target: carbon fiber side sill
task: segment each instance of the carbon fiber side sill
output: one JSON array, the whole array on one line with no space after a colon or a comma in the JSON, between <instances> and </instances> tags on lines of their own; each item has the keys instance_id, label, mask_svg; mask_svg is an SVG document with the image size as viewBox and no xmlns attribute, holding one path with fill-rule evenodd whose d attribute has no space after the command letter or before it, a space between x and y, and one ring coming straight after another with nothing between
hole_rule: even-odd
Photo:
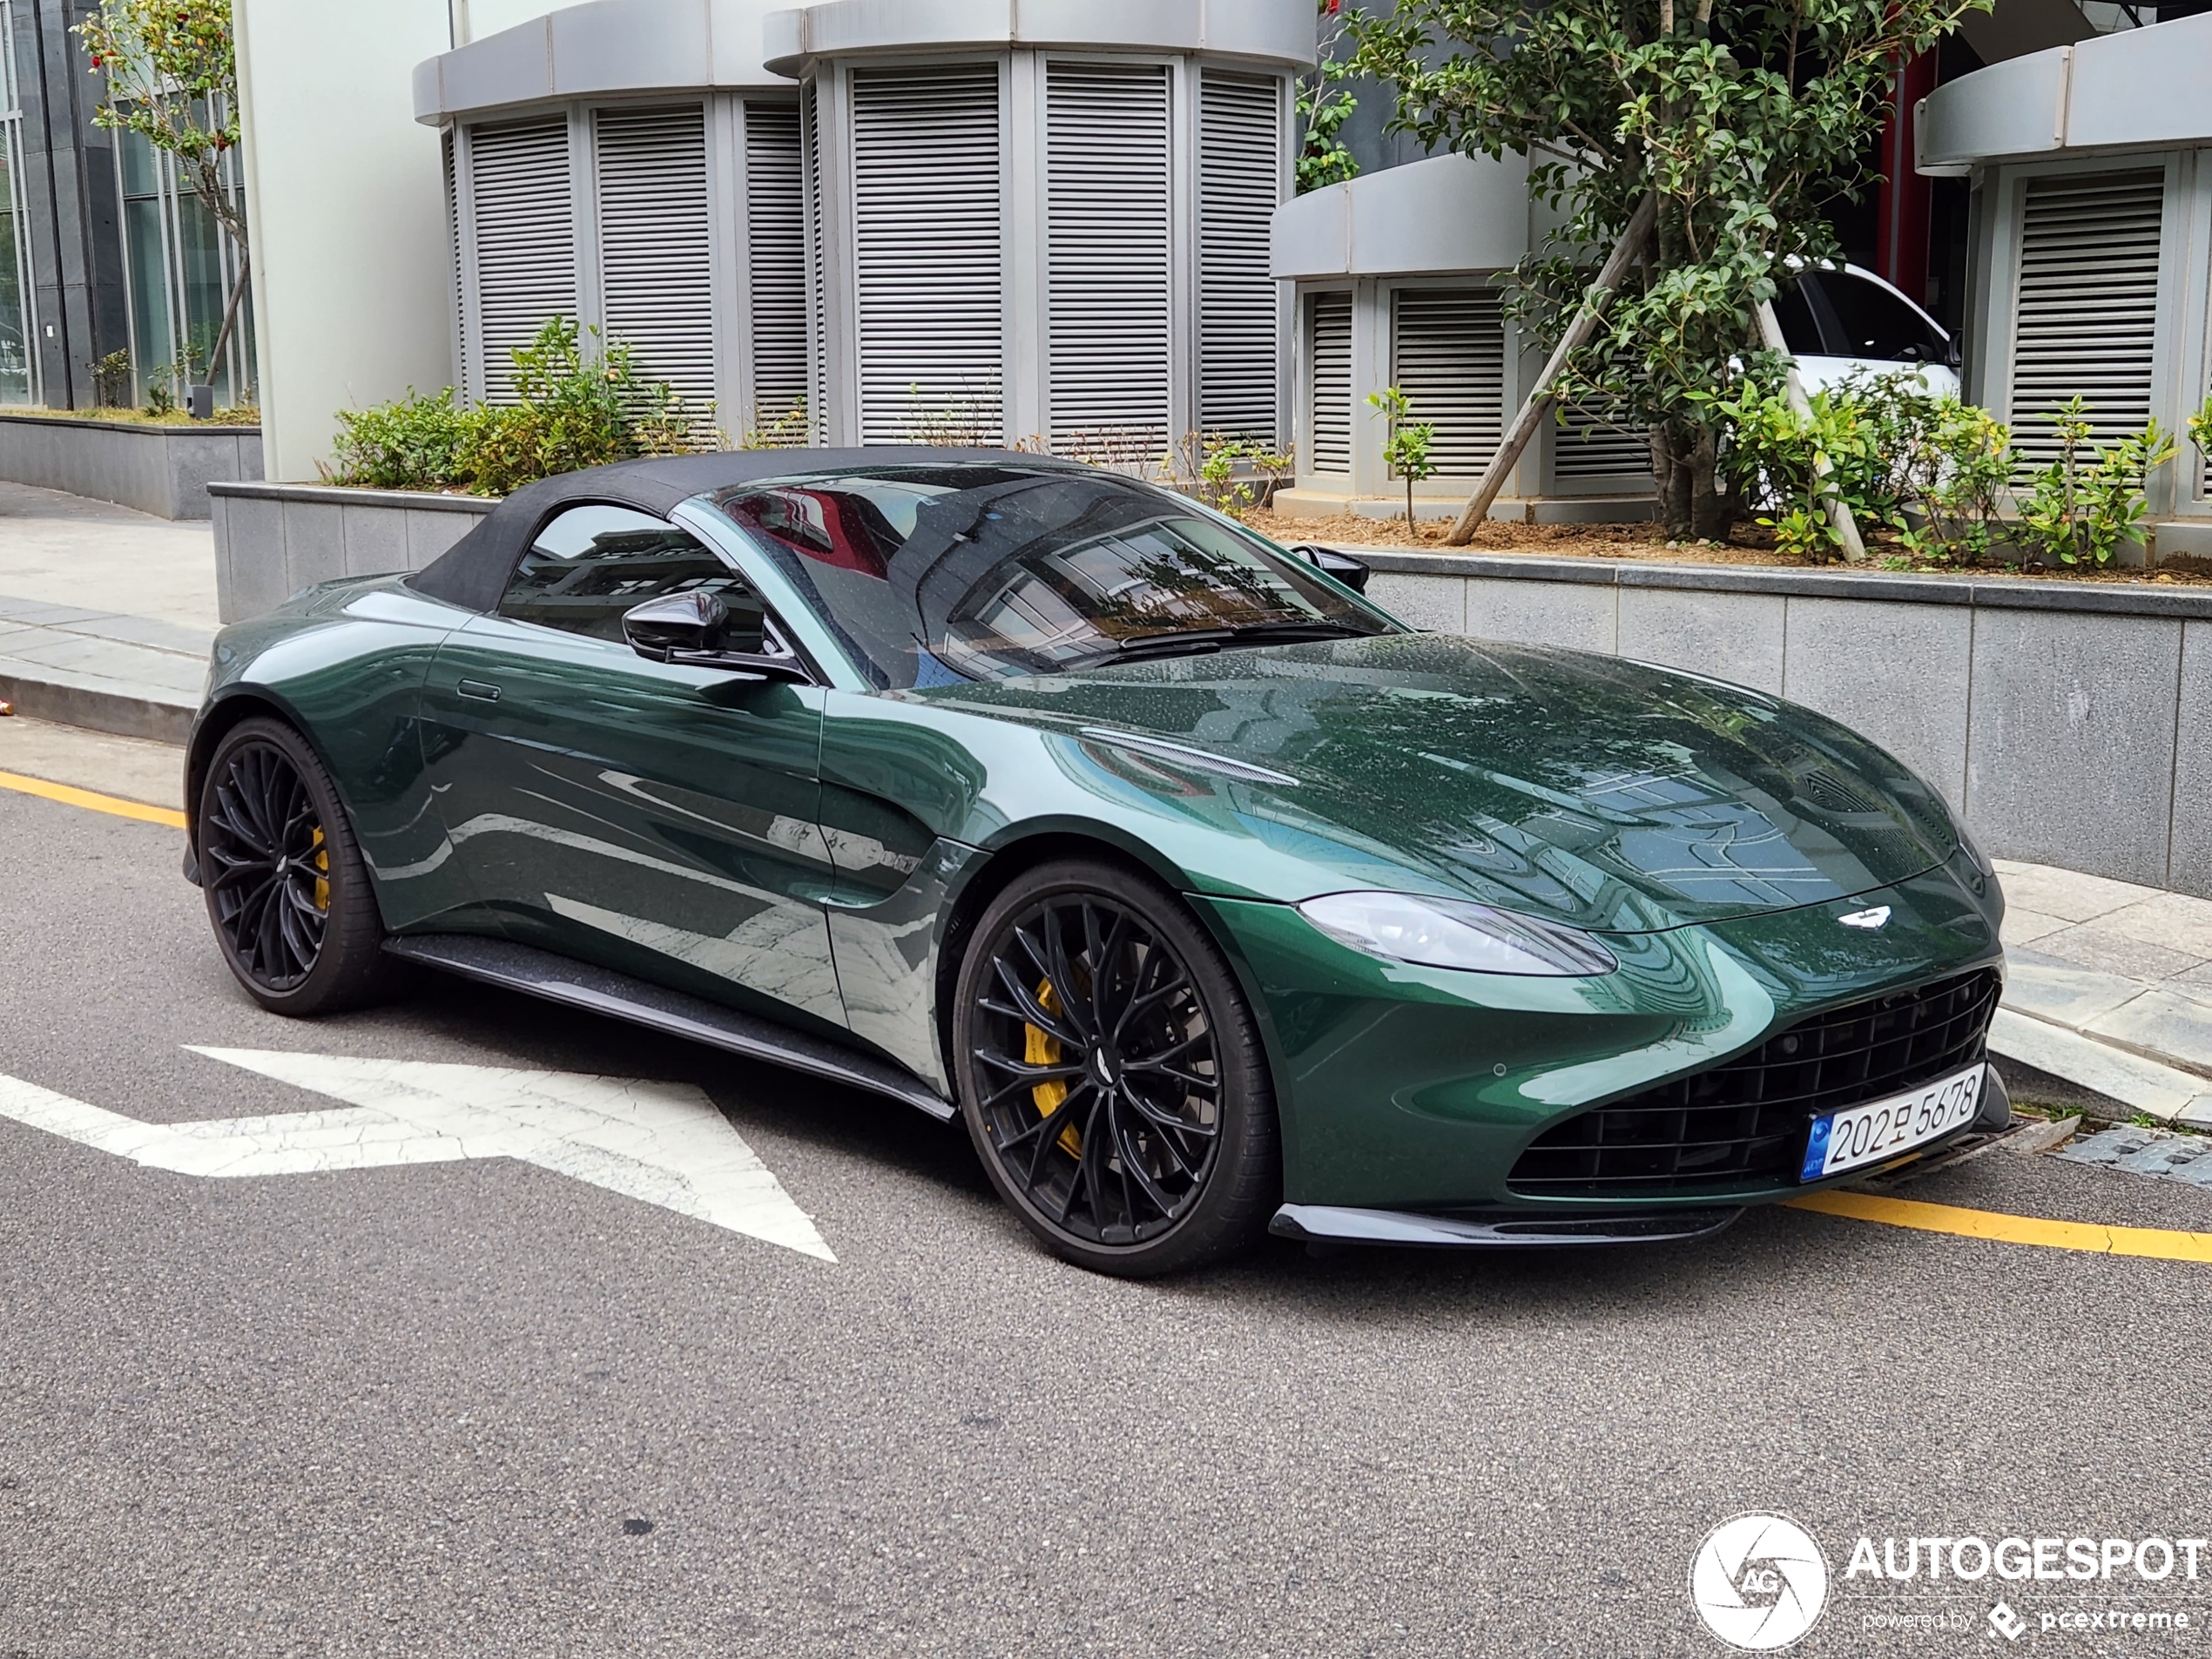
<instances>
[{"instance_id":1,"label":"carbon fiber side sill","mask_svg":"<svg viewBox=\"0 0 2212 1659\"><path fill-rule=\"evenodd\" d=\"M882 1059L628 975L511 941L462 934L417 934L388 939L385 950L410 961L815 1076L902 1102L943 1123L954 1120L958 1109L912 1075Z\"/></svg>"}]
</instances>

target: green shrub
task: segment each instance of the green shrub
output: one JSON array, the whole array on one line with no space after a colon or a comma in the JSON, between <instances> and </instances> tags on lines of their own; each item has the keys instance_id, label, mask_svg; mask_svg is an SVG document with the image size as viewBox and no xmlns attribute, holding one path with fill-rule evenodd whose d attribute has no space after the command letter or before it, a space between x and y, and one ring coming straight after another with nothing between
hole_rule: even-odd
<instances>
[{"instance_id":1,"label":"green shrub","mask_svg":"<svg viewBox=\"0 0 2212 1659\"><path fill-rule=\"evenodd\" d=\"M614 341L589 356L575 322L557 316L548 322L529 346L513 352L515 403L458 408L450 388L428 398L413 393L394 403L339 415L342 429L327 474L335 482L400 489L466 488L476 494L503 495L543 477L642 455L684 453L716 447L720 439L711 425L711 408L694 411L665 383L645 380L637 372L629 347Z\"/></svg>"},{"instance_id":2,"label":"green shrub","mask_svg":"<svg viewBox=\"0 0 2212 1659\"><path fill-rule=\"evenodd\" d=\"M449 387L433 395L417 395L412 388L402 400L365 410L340 412L341 431L334 447L333 463L325 472L336 483L388 489L442 489L469 484L473 476L469 456L477 434L489 412L482 408L459 408Z\"/></svg>"},{"instance_id":3,"label":"green shrub","mask_svg":"<svg viewBox=\"0 0 2212 1659\"><path fill-rule=\"evenodd\" d=\"M2020 502L2019 534L2026 543L2058 563L2102 567L2112 563L2121 543L2132 537L2147 509L2142 487L2148 470L2173 458L2177 446L2154 418L2143 430L2108 446L2089 446L2089 408L2078 395L2060 409L2045 415L2054 426L2060 442L2060 455L2033 476L2029 495Z\"/></svg>"}]
</instances>

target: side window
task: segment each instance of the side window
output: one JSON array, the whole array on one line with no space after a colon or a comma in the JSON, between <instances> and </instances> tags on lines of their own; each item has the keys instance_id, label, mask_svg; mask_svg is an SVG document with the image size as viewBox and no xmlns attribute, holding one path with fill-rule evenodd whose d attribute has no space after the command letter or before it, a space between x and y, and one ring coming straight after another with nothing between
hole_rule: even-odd
<instances>
[{"instance_id":1,"label":"side window","mask_svg":"<svg viewBox=\"0 0 2212 1659\"><path fill-rule=\"evenodd\" d=\"M1777 319L1791 354L1798 357L1824 354L1824 348L1801 280L1780 290L1772 302Z\"/></svg>"},{"instance_id":2,"label":"side window","mask_svg":"<svg viewBox=\"0 0 2212 1659\"><path fill-rule=\"evenodd\" d=\"M1817 280L1842 334L1840 354L1881 361L1941 362L1945 354L1942 341L1929 321L1905 300L1885 287L1848 271L1823 271Z\"/></svg>"},{"instance_id":3,"label":"side window","mask_svg":"<svg viewBox=\"0 0 2212 1659\"><path fill-rule=\"evenodd\" d=\"M592 503L564 509L543 527L511 575L498 608L502 616L621 643L623 614L645 600L695 589L717 594L737 618L759 617L763 605L743 578L689 532L642 511L617 506Z\"/></svg>"}]
</instances>

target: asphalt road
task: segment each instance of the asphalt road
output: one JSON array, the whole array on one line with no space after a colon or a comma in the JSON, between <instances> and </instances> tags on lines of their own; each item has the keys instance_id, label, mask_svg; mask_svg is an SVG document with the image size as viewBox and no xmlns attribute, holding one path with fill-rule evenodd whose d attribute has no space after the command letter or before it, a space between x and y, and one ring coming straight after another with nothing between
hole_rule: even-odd
<instances>
[{"instance_id":1,"label":"asphalt road","mask_svg":"<svg viewBox=\"0 0 2212 1659\"><path fill-rule=\"evenodd\" d=\"M2212 1622L2212 1559L2201 1582L1892 1584L1843 1576L1858 1536L2212 1534L2212 1264L2077 1254L1771 1210L1703 1244L1562 1254L1264 1253L1215 1275L1140 1286L1091 1277L1042 1256L994 1199L963 1139L899 1108L518 999L441 980L406 1006L305 1025L260 1014L229 982L168 829L0 792L0 1072L138 1118L170 1122L328 1109L331 1100L186 1052L186 1043L523 1067L694 1082L706 1089L835 1250L833 1264L509 1160L225 1181L167 1173L0 1120L0 1656L1081 1654L1717 1654L1685 1582L1700 1539L1738 1511L1779 1510L1818 1540L1831 1571L1829 1609L1797 1652L2195 1651ZM1999 1151L1928 1178L1911 1196L2022 1215L2212 1231L2212 1193ZM2041 1611L2115 1603L2189 1613L2187 1635L2042 1632ZM1868 1615L1956 1611L1967 1628L1946 1634L1868 1629ZM2000 1593L2031 1621L2011 1645L1982 1624Z\"/></svg>"}]
</instances>

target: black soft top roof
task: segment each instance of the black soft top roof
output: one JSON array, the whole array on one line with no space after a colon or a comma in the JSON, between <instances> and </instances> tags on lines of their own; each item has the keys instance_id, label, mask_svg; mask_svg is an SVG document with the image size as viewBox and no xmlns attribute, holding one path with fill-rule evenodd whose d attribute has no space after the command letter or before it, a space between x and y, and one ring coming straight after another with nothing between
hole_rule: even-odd
<instances>
[{"instance_id":1,"label":"black soft top roof","mask_svg":"<svg viewBox=\"0 0 2212 1659\"><path fill-rule=\"evenodd\" d=\"M469 610L495 610L513 570L540 526L562 508L586 502L611 502L664 516L682 502L764 480L840 474L867 468L1016 463L1049 469L1069 465L1036 455L1001 449L880 446L857 448L745 450L634 460L559 475L525 486L502 501L479 524L431 564L407 579L415 590Z\"/></svg>"}]
</instances>

